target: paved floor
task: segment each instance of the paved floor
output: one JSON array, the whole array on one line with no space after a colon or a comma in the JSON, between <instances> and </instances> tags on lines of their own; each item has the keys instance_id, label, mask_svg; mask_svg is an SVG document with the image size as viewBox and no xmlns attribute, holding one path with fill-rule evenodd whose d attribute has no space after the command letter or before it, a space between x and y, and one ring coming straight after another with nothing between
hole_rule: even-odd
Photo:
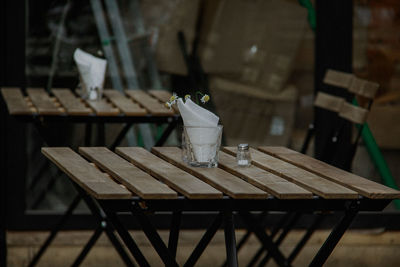
<instances>
[{"instance_id":1,"label":"paved floor","mask_svg":"<svg viewBox=\"0 0 400 267\"><path fill-rule=\"evenodd\" d=\"M380 229L368 231L348 231L339 244L325 266L399 266L400 258L400 232L385 232ZM70 266L83 245L88 239L90 235L90 231L63 231L57 238L52 246L43 257L38 266ZM44 232L8 232L8 266L26 266L28 262L33 256L38 247L48 235ZM81 266L124 266L118 255L108 241L103 235ZM212 242L200 259L197 266L220 266L225 257L223 232L219 231ZM202 235L203 231L184 231L180 234L177 263L183 264L195 245ZM301 254L294 262L294 266L306 266L329 232L323 231L318 231L309 242ZM139 232L131 232L152 266L164 266L161 262L144 235ZM239 254L239 262L241 266L245 266L260 245L253 237ZM288 253L293 247L295 243L302 235L303 231L294 231L287 238L281 248L284 253ZM167 232L161 231L162 238L167 238ZM245 232L237 231L238 240ZM272 261L268 266L276 266Z\"/></svg>"}]
</instances>

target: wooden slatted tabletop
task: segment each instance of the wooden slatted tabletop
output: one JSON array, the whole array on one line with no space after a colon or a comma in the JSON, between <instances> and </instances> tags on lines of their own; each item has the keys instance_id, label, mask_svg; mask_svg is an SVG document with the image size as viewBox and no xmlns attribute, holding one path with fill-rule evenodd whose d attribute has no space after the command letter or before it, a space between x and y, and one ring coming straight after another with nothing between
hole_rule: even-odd
<instances>
[{"instance_id":1,"label":"wooden slatted tabletop","mask_svg":"<svg viewBox=\"0 0 400 267\"><path fill-rule=\"evenodd\" d=\"M44 89L39 89L29 88L28 90L27 88L27 93L32 103L36 108L37 109L39 114L46 115L58 115L63 113L59 106L56 105L54 99L53 99L46 93Z\"/></svg>"},{"instance_id":2,"label":"wooden slatted tabletop","mask_svg":"<svg viewBox=\"0 0 400 267\"><path fill-rule=\"evenodd\" d=\"M112 104L119 108L125 115L132 116L142 116L147 114L146 110L139 105L139 104L124 96L121 92L114 90L104 90L103 94L112 102ZM162 91L168 94L170 93L166 91Z\"/></svg>"},{"instance_id":3,"label":"wooden slatted tabletop","mask_svg":"<svg viewBox=\"0 0 400 267\"><path fill-rule=\"evenodd\" d=\"M271 172L316 194L328 199L341 199L358 198L358 194L354 191L340 185L301 168L269 155L261 152L254 149L250 149L253 164L256 166ZM236 155L236 147L227 147L223 150L231 154Z\"/></svg>"},{"instance_id":4,"label":"wooden slatted tabletop","mask_svg":"<svg viewBox=\"0 0 400 267\"><path fill-rule=\"evenodd\" d=\"M133 195L126 188L116 183L105 174L85 160L75 152L69 148L59 148L55 147L49 148L44 147L41 152L53 162L75 182L88 192L98 199L124 199L129 198Z\"/></svg>"},{"instance_id":5,"label":"wooden slatted tabletop","mask_svg":"<svg viewBox=\"0 0 400 267\"><path fill-rule=\"evenodd\" d=\"M19 89L15 88L2 88L1 92L2 92L3 97L8 107L10 115L11 114L18 115L33 114L35 111L35 109L31 109L30 105L28 105L28 103L25 99L22 93Z\"/></svg>"},{"instance_id":6,"label":"wooden slatted tabletop","mask_svg":"<svg viewBox=\"0 0 400 267\"><path fill-rule=\"evenodd\" d=\"M170 115L174 114L174 113L173 109L169 109L164 106L164 103L148 94L143 91L137 90L126 90L125 93L134 100L139 103L151 113L152 115L157 116L161 116Z\"/></svg>"},{"instance_id":7,"label":"wooden slatted tabletop","mask_svg":"<svg viewBox=\"0 0 400 267\"><path fill-rule=\"evenodd\" d=\"M393 199L400 198L400 191L395 190L336 168L285 148L269 147L261 147L257 150L251 149L253 165L246 168L236 166L235 158L232 154L236 151L231 147L222 148L225 152L220 152L219 166L215 168L198 168L189 166L181 160L181 150L176 147L153 147L151 153L143 148L133 147L117 148L115 153L103 147L79 148L80 155L68 148L42 148L43 153L73 180L93 196L98 199L124 199L133 196L138 196L144 199L173 199L181 195L189 199L220 199L225 195L235 199L265 199L269 198L286 199L309 199L315 196L327 199L353 199L363 197L373 199Z\"/></svg>"},{"instance_id":8,"label":"wooden slatted tabletop","mask_svg":"<svg viewBox=\"0 0 400 267\"><path fill-rule=\"evenodd\" d=\"M56 89L52 90L52 92L57 99L69 114L74 115L88 115L92 113L91 109L86 106L82 100L73 94L71 90L67 89Z\"/></svg>"},{"instance_id":9,"label":"wooden slatted tabletop","mask_svg":"<svg viewBox=\"0 0 400 267\"><path fill-rule=\"evenodd\" d=\"M374 199L385 198L400 198L400 192L396 190L387 187L383 185L342 170L308 156L284 147L260 147L259 149L271 155L303 168L309 171L317 174L327 179L342 185L351 189L366 197Z\"/></svg>"},{"instance_id":10,"label":"wooden slatted tabletop","mask_svg":"<svg viewBox=\"0 0 400 267\"><path fill-rule=\"evenodd\" d=\"M43 89L37 88L30 88L26 90L26 96L20 88L1 88L1 93L7 105L10 114L16 116L20 115L63 116L67 115L72 117L87 116L127 116L131 117L140 116L148 116L167 117L179 115L177 111L173 109L169 109L164 106L165 101L173 94L164 90L152 90L148 92L140 90L128 90L124 93L114 90L104 90L103 99L96 101L91 101L85 100L69 89L53 89L50 94Z\"/></svg>"},{"instance_id":11,"label":"wooden slatted tabletop","mask_svg":"<svg viewBox=\"0 0 400 267\"><path fill-rule=\"evenodd\" d=\"M189 198L195 199L204 198L222 198L222 193L186 172L174 166L152 154L143 148L135 147L128 147L126 148L117 148L116 152L131 162L149 173L170 186L178 192Z\"/></svg>"}]
</instances>

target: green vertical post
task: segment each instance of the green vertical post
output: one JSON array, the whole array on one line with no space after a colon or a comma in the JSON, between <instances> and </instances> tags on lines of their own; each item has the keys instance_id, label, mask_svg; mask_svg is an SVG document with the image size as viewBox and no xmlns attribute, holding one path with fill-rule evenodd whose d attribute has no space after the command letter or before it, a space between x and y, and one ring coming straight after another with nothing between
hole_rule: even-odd
<instances>
[{"instance_id":1,"label":"green vertical post","mask_svg":"<svg viewBox=\"0 0 400 267\"><path fill-rule=\"evenodd\" d=\"M399 189L383 156L373 136L367 123L365 123L363 127L362 133L362 137L364 141L367 150L375 166L380 174L382 180L385 185L394 189ZM396 209L400 209L400 200L394 200L394 202ZM357 100L355 99L352 101L354 105L358 106ZM359 124L358 127L362 127Z\"/></svg>"}]
</instances>

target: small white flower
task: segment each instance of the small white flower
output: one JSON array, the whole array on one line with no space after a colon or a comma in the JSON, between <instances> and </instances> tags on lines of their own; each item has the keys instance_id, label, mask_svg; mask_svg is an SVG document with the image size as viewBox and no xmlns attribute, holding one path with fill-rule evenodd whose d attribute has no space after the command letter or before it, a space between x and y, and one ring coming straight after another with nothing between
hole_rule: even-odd
<instances>
[{"instance_id":1,"label":"small white flower","mask_svg":"<svg viewBox=\"0 0 400 267\"><path fill-rule=\"evenodd\" d=\"M210 99L209 95L205 94L206 95L202 95L204 96L200 99L203 104L209 101Z\"/></svg>"},{"instance_id":2,"label":"small white flower","mask_svg":"<svg viewBox=\"0 0 400 267\"><path fill-rule=\"evenodd\" d=\"M188 93L187 96L186 94L184 98L186 102L187 99L191 99L191 97Z\"/></svg>"},{"instance_id":3,"label":"small white flower","mask_svg":"<svg viewBox=\"0 0 400 267\"><path fill-rule=\"evenodd\" d=\"M165 103L165 107L169 108L170 110L171 108L173 103L172 103L168 101L168 102Z\"/></svg>"},{"instance_id":4,"label":"small white flower","mask_svg":"<svg viewBox=\"0 0 400 267\"><path fill-rule=\"evenodd\" d=\"M172 104L176 104L175 103L178 98L177 94L175 93L173 93L173 94L170 98L169 102Z\"/></svg>"}]
</instances>

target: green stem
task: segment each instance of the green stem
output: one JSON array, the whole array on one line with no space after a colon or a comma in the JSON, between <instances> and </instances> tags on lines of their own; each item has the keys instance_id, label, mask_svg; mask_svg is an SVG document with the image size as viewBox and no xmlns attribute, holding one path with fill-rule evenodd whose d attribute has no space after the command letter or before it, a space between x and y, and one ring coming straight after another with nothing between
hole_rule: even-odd
<instances>
[{"instance_id":1,"label":"green stem","mask_svg":"<svg viewBox=\"0 0 400 267\"><path fill-rule=\"evenodd\" d=\"M199 94L201 98L202 96L203 98L203 94L199 91L196 91L195 95L196 97L196 104L200 105L199 104Z\"/></svg>"}]
</instances>

